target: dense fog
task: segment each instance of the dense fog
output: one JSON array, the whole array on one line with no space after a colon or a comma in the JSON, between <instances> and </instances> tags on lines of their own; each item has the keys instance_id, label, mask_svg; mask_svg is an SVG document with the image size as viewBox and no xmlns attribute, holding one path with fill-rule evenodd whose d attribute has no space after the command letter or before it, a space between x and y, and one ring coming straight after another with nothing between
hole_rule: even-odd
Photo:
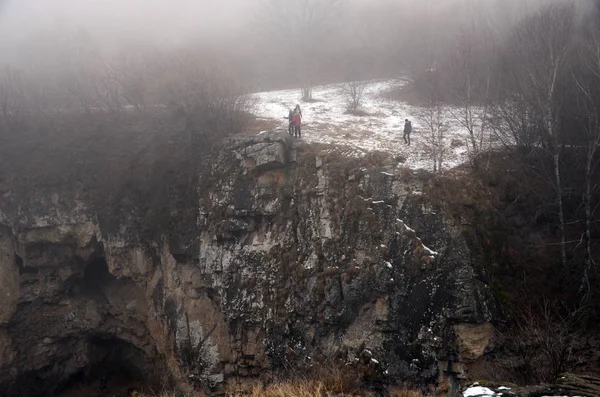
<instances>
[{"instance_id":1,"label":"dense fog","mask_svg":"<svg viewBox=\"0 0 600 397\"><path fill-rule=\"evenodd\" d=\"M498 32L508 32L519 19L548 2L544 0L427 0L343 0L223 0L218 2L210 0L31 0L25 1L5 0L0 8L0 63L19 69L29 69L36 74L45 74L50 69L61 69L64 63L89 58L91 54L106 59L139 57L166 51L183 51L200 60L218 59L229 64L250 88L257 89L304 84L308 71L302 69L310 68L312 83L393 75L445 47L455 33L466 26L483 24ZM588 13L589 3L583 0L575 2L582 13ZM298 67L311 57L311 64Z\"/></svg>"}]
</instances>

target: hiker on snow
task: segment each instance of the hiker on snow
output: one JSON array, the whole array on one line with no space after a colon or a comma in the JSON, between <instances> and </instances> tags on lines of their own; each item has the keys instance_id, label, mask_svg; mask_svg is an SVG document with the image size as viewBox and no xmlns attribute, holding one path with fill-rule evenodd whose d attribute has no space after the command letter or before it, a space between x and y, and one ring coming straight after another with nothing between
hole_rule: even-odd
<instances>
[{"instance_id":1,"label":"hiker on snow","mask_svg":"<svg viewBox=\"0 0 600 397\"><path fill-rule=\"evenodd\" d=\"M290 136L294 136L294 130L295 128L293 119L294 115L294 110L291 110L290 108L289 113L287 118L289 122L288 131L288 132Z\"/></svg>"},{"instance_id":2,"label":"hiker on snow","mask_svg":"<svg viewBox=\"0 0 600 397\"><path fill-rule=\"evenodd\" d=\"M298 138L301 138L301 134L302 114L299 105L297 105L293 115L294 132L294 136Z\"/></svg>"},{"instance_id":3,"label":"hiker on snow","mask_svg":"<svg viewBox=\"0 0 600 397\"><path fill-rule=\"evenodd\" d=\"M412 122L407 119L405 119L404 132L403 139L404 137L405 144L409 145L410 147L410 135L412 131Z\"/></svg>"}]
</instances>

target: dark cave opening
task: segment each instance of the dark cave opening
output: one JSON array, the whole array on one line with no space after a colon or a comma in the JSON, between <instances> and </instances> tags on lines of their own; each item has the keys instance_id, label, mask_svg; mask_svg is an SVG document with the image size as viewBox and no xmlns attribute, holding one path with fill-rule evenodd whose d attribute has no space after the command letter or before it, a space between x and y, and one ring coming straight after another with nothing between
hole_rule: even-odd
<instances>
[{"instance_id":1,"label":"dark cave opening","mask_svg":"<svg viewBox=\"0 0 600 397\"><path fill-rule=\"evenodd\" d=\"M0 386L0 394L4 397L81 397L130 396L133 390L144 392L159 390L159 386L163 385L160 377L164 370L163 361L150 358L143 350L125 340L107 335L97 335L87 339L86 348L78 354L82 357L86 357L88 362L86 366L70 374L65 373L65 365L50 366L20 374L4 391Z\"/></svg>"},{"instance_id":2,"label":"dark cave opening","mask_svg":"<svg viewBox=\"0 0 600 397\"><path fill-rule=\"evenodd\" d=\"M134 346L130 343L120 339L114 338L101 338L95 337L90 340L90 347L91 373L108 378L122 378L126 380L144 381L148 372L148 361L146 355L139 349Z\"/></svg>"},{"instance_id":3,"label":"dark cave opening","mask_svg":"<svg viewBox=\"0 0 600 397\"><path fill-rule=\"evenodd\" d=\"M88 366L71 376L66 384L54 395L58 397L93 396L129 396L133 390L141 391L155 389L159 385L158 376L162 370L157 362L149 358L143 350L124 340L106 335L97 335L88 340L88 354L89 362Z\"/></svg>"},{"instance_id":4,"label":"dark cave opening","mask_svg":"<svg viewBox=\"0 0 600 397\"><path fill-rule=\"evenodd\" d=\"M129 302L141 299L137 287L128 280L121 280L111 274L103 252L99 251L88 260L65 282L63 291L73 308L69 317L62 317L64 313L43 323L33 321L42 310L53 308L52 304L37 306L23 314L23 330L14 332L26 333L28 326L34 324L51 329L58 323L65 322L64 334L58 329L43 345L55 359L43 360L43 364L22 372L15 371L14 377L0 382L0 397L61 397L130 396L133 389L145 392L162 388L166 365L156 351L149 347L152 343L139 325L129 325L128 321L139 321L135 316L127 314ZM77 329L70 326L80 320L85 325L86 315L101 316L101 322L92 327ZM23 266L22 262L17 255L14 259L22 274L28 274L29 270ZM36 343L23 340L24 351L31 350Z\"/></svg>"}]
</instances>

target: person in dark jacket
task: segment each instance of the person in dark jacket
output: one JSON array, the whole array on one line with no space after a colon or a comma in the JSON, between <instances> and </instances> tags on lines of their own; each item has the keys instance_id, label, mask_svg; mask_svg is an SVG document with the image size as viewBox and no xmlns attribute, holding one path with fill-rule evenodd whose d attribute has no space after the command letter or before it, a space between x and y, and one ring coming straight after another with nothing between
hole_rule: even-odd
<instances>
[{"instance_id":1,"label":"person in dark jacket","mask_svg":"<svg viewBox=\"0 0 600 397\"><path fill-rule=\"evenodd\" d=\"M403 139L404 137L405 144L409 145L410 147L410 135L412 131L412 122L407 119L405 119L404 132Z\"/></svg>"}]
</instances>

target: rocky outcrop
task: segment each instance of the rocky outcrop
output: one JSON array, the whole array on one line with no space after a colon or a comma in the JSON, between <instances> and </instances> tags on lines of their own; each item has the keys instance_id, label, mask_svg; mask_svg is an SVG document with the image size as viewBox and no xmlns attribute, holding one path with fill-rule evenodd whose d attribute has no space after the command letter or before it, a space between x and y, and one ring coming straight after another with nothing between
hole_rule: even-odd
<instances>
[{"instance_id":1,"label":"rocky outcrop","mask_svg":"<svg viewBox=\"0 0 600 397\"><path fill-rule=\"evenodd\" d=\"M475 324L471 323L463 323L455 325L454 329L458 344L459 352L458 350L459 356L461 362L471 362L476 360L483 356L485 352L493 347L494 336L495 330L492 324L488 323Z\"/></svg>"},{"instance_id":2,"label":"rocky outcrop","mask_svg":"<svg viewBox=\"0 0 600 397\"><path fill-rule=\"evenodd\" d=\"M349 361L369 353L389 379L435 380L451 346L464 362L476 360L492 342L493 305L486 286L476 279L461 225L424 200L420 176L385 161L351 160L293 142L284 132L232 138L199 179L196 229L183 234L161 229L162 239L148 240L136 230L136 217L105 214L78 192L68 188L31 190L30 197L3 196L0 215L0 389L4 395L49 395L78 376L93 378L125 372L144 381L168 374L181 385L214 385L231 376L248 377L309 365L322 359Z\"/></svg>"}]
</instances>

